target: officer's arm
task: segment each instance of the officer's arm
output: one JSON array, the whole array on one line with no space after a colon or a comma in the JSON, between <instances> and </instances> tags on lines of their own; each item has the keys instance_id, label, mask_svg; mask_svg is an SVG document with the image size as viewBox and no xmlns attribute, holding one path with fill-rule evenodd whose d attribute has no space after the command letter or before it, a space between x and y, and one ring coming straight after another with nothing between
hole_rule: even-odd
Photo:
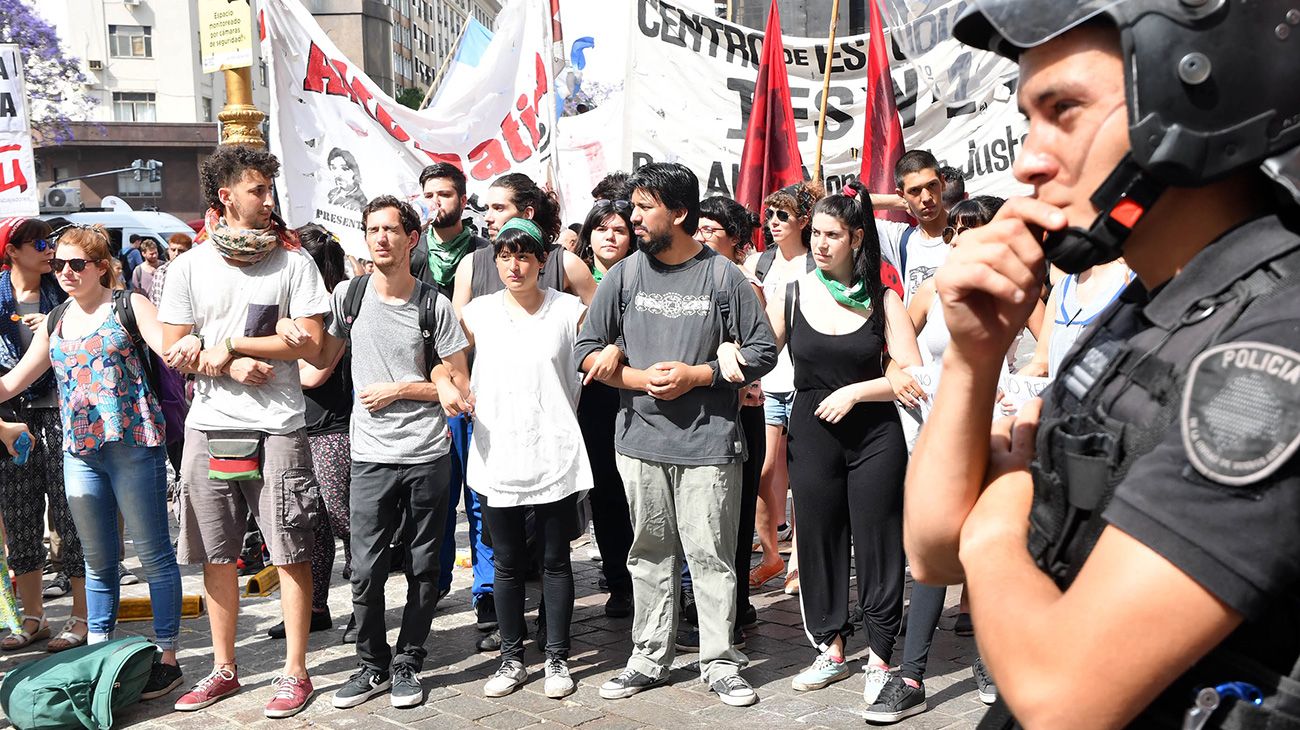
<instances>
[{"instance_id":1,"label":"officer's arm","mask_svg":"<svg viewBox=\"0 0 1300 730\"><path fill-rule=\"evenodd\" d=\"M1024 519L1019 530L994 527L983 534L964 534L961 549L974 622L978 629L981 654L996 681L999 692L1024 727L1122 727L1128 723L1174 680L1228 636L1243 618L1162 556L1113 526L1106 528L1075 582L1063 593L1036 566L1025 549ZM1025 510L1033 488L1025 474L1021 485L994 484L989 494L1008 486Z\"/></svg>"}]
</instances>

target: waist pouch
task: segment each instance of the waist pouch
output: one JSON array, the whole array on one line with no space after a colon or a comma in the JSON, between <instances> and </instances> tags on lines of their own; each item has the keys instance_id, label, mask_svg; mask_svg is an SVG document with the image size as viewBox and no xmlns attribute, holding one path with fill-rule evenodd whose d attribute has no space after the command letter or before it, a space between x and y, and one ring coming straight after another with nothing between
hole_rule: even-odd
<instances>
[{"instance_id":1,"label":"waist pouch","mask_svg":"<svg viewBox=\"0 0 1300 730\"><path fill-rule=\"evenodd\" d=\"M257 432L237 431L208 431L209 479L224 481L255 480L262 478L262 446L265 435Z\"/></svg>"}]
</instances>

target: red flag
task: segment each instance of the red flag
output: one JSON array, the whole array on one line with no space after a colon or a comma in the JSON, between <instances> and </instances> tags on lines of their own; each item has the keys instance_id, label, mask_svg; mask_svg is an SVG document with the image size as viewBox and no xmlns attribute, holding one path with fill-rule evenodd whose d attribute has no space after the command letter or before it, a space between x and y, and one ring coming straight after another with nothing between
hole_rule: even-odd
<instances>
[{"instance_id":1,"label":"red flag","mask_svg":"<svg viewBox=\"0 0 1300 730\"><path fill-rule=\"evenodd\" d=\"M736 200L750 210L761 212L762 201L768 194L803 180L802 160L798 146L780 24L779 11L776 0L772 0L766 28L755 93L742 154L739 179L736 190Z\"/></svg>"},{"instance_id":2,"label":"red flag","mask_svg":"<svg viewBox=\"0 0 1300 730\"><path fill-rule=\"evenodd\" d=\"M889 50L877 1L868 0L870 11L870 33L867 78L867 104L861 169L859 176L870 193L893 194L897 188L894 177L894 166L905 150L900 120L890 73ZM909 219L904 212L877 212L877 217L904 222Z\"/></svg>"}]
</instances>

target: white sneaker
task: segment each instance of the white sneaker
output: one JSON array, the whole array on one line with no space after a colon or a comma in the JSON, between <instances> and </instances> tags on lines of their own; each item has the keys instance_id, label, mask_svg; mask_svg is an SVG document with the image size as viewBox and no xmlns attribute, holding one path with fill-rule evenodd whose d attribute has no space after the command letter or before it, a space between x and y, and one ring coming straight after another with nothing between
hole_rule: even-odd
<instances>
[{"instance_id":1,"label":"white sneaker","mask_svg":"<svg viewBox=\"0 0 1300 730\"><path fill-rule=\"evenodd\" d=\"M524 684L528 677L528 671L521 662L511 659L506 659L493 677L488 680L484 687L484 696L494 698L504 697L512 693Z\"/></svg>"},{"instance_id":2,"label":"white sneaker","mask_svg":"<svg viewBox=\"0 0 1300 730\"><path fill-rule=\"evenodd\" d=\"M882 690L889 680L890 676L888 669L880 666L867 666L863 695L864 703L869 707L876 702Z\"/></svg>"},{"instance_id":3,"label":"white sneaker","mask_svg":"<svg viewBox=\"0 0 1300 730\"><path fill-rule=\"evenodd\" d=\"M594 562L602 562L602 556L595 536L594 523L588 530L589 547L588 554L588 559Z\"/></svg>"},{"instance_id":4,"label":"white sneaker","mask_svg":"<svg viewBox=\"0 0 1300 730\"><path fill-rule=\"evenodd\" d=\"M566 697L576 691L576 684L571 677L566 661L556 658L548 658L545 668L545 674L544 693L548 698L559 699Z\"/></svg>"}]
</instances>

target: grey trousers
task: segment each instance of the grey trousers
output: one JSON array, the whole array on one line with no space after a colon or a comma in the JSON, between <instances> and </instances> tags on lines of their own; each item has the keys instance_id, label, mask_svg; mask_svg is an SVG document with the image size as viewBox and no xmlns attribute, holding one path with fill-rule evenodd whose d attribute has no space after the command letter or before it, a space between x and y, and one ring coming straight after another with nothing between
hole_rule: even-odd
<instances>
[{"instance_id":1,"label":"grey trousers","mask_svg":"<svg viewBox=\"0 0 1300 730\"><path fill-rule=\"evenodd\" d=\"M679 600L682 553L690 567L699 619L700 648L699 663L703 680L711 683L722 677L735 674L748 662L745 656L731 645L736 618L735 597L737 576L734 565L741 493L741 465L693 466L648 461L617 454L617 465L626 490L634 538L628 555L628 567L632 580L634 611L632 631L633 651L626 667L658 679L669 670L674 659Z\"/></svg>"}]
</instances>

